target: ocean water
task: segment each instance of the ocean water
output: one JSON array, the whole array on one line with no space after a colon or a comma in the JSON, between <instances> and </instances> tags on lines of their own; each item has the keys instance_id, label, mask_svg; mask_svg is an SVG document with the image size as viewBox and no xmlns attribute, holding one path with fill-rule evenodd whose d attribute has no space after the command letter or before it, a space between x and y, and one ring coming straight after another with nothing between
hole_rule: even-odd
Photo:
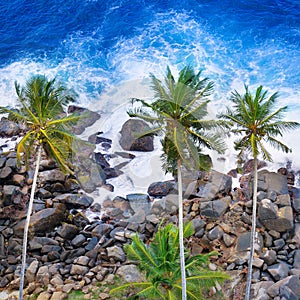
<instances>
[{"instance_id":1,"label":"ocean water","mask_svg":"<svg viewBox=\"0 0 300 300\"><path fill-rule=\"evenodd\" d=\"M78 103L101 113L102 119L92 128L88 129L84 136L96 131L103 131L105 136L116 139L122 124L127 118L126 113L131 96L150 99L152 94L149 84L149 73L162 77L168 64L175 73L187 64L202 70L203 74L215 82L215 90L210 106L211 115L222 110L227 103L229 95L235 89L243 93L243 85L248 84L252 90L262 84L271 93L278 91L280 95L279 104L290 106L286 118L290 120L300 121L300 0L224 0L220 1L206 0L150 0L114 0L110 1L94 0L12 0L0 2L0 105L13 105L17 102L14 87L15 80L22 84L33 74L44 74L50 78L55 76L78 94ZM156 180L163 178L157 159L160 153L158 149L154 154L154 158L140 158L141 164L133 163L123 171L131 174L130 178L123 181L123 185L116 181L122 189L132 189L133 185L127 185L135 175L141 180L136 186L143 188L150 180L143 164L146 159L151 177ZM286 164L287 160L292 160L292 166L296 169L300 167L300 159L296 156L300 148L299 130L282 137L294 151L290 156L273 151L273 156L277 166ZM221 171L227 171L234 166L234 153L230 147L222 161L214 154L215 166ZM113 148L118 149L118 142L114 141Z\"/></svg>"}]
</instances>

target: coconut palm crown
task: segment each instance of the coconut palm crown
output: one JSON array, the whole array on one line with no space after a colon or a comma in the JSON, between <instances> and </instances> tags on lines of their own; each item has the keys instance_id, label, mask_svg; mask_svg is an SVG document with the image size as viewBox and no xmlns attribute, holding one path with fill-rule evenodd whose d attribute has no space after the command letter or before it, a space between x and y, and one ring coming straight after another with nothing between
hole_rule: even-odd
<instances>
[{"instance_id":1,"label":"coconut palm crown","mask_svg":"<svg viewBox=\"0 0 300 300\"><path fill-rule=\"evenodd\" d=\"M230 131L241 136L235 143L235 150L239 151L238 155L239 159L244 153L249 153L256 157L261 154L264 160L272 162L272 156L266 148L267 144L276 149L287 153L291 152L291 149L276 137L282 137L284 132L295 129L299 126L299 123L291 121L283 121L282 119L288 108L287 106L276 108L278 97L278 93L274 93L268 99L267 95L267 91L264 91L262 86L259 86L256 90L255 95L252 95L247 85L245 85L245 94L241 95L237 91L233 92L230 101L234 105L227 109L226 113L219 115L219 117L227 120L235 125L235 128Z\"/></svg>"},{"instance_id":2,"label":"coconut palm crown","mask_svg":"<svg viewBox=\"0 0 300 300\"><path fill-rule=\"evenodd\" d=\"M75 137L67 131L73 123L79 120L78 116L72 115L66 116L64 110L69 103L74 101L73 95L62 85L56 85L55 79L49 81L45 76L37 75L30 78L26 83L24 87L20 87L19 83L15 83L16 92L18 97L18 103L20 107L17 109L12 109L5 107L0 107L0 113L9 113L8 118L26 126L25 134L17 145L17 155L18 161L24 160L28 166L28 159L36 150L37 145L42 146L47 153L55 160L64 172L73 173L70 168L68 162L72 148L72 142Z\"/></svg>"},{"instance_id":3,"label":"coconut palm crown","mask_svg":"<svg viewBox=\"0 0 300 300\"><path fill-rule=\"evenodd\" d=\"M214 84L207 78L201 78L201 71L197 73L189 66L185 66L179 73L177 82L167 66L167 72L163 82L152 74L150 76L152 80L152 88L154 92L154 101L150 103L140 99L133 99L133 102L139 102L142 106L134 109L128 112L131 117L138 117L152 124L153 125L150 131L143 134L150 135L157 134L162 135L163 157L164 162L163 167L166 172L176 173L177 165L177 160L180 159L185 166L189 168L200 169L209 169L210 165L209 161L206 156L201 153L203 148L212 149L222 153L225 148L224 142L221 138L219 130L226 126L226 122L219 120L209 120L205 118L208 116L208 105L210 101L208 98L212 95Z\"/></svg>"}]
</instances>

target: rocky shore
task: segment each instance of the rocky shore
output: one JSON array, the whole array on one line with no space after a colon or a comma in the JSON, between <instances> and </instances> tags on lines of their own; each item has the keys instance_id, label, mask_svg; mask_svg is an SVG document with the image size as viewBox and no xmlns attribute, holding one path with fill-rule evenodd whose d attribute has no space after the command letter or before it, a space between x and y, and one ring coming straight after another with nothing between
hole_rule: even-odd
<instances>
[{"instance_id":1,"label":"rocky shore","mask_svg":"<svg viewBox=\"0 0 300 300\"><path fill-rule=\"evenodd\" d=\"M27 260L25 299L51 300L70 299L70 294L79 291L85 294L85 299L109 299L109 287L117 283L115 274L124 281L136 281L142 278L134 263L127 260L122 246L130 241L130 237L137 232L145 241L151 238L161 222L177 222L177 185L175 180L149 183L148 193L142 194L134 193L115 197L96 204L89 194L100 186L113 190L107 179L121 175L123 165L111 167L105 155L93 152L93 147L88 147L75 156L75 176L66 176L45 155L41 164L38 187L30 225L30 233ZM184 218L193 222L195 230L194 236L186 242L193 254L215 250L221 255L210 262L210 269L225 269L232 278L222 289L224 299L243 299L249 252L252 204L251 160L245 167L244 174L240 179L240 187L232 189L232 177L236 175L234 171L224 174L212 170L208 173L184 171ZM294 186L294 173L285 167L276 172L260 169L258 179L258 208L256 253L253 272L252 299L261 300L300 299L300 190ZM20 272L22 240L25 212L32 181L32 172L17 166L15 151L3 151L0 155L0 299L17 299ZM124 152L111 154L123 156L126 160L125 164L134 159L129 145L134 145L134 151L150 151L154 148L151 139L127 142L130 138L134 138L133 130L142 126L131 121L122 128L122 141ZM22 133L22 128L15 124L4 119L1 123L1 136L14 137ZM103 147L109 148L111 140L101 138L101 134L96 133L88 139L92 144L101 143ZM90 123L75 129L79 135ZM93 114L94 121L100 116ZM212 290L212 298L216 291Z\"/></svg>"}]
</instances>

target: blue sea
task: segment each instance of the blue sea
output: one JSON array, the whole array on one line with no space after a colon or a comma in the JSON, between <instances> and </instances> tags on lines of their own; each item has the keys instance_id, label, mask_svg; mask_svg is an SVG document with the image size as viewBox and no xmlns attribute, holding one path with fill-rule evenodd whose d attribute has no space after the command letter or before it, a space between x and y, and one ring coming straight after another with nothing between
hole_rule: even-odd
<instances>
[{"instance_id":1,"label":"blue sea","mask_svg":"<svg viewBox=\"0 0 300 300\"><path fill-rule=\"evenodd\" d=\"M300 0L179 0L113 0L109 1L97 0L0 0L0 105L14 104L16 100L14 85L15 79L22 84L33 74L44 74L50 78L56 77L78 93L78 103L98 111L105 117L106 122L100 124L111 135L120 115L125 112L129 97L151 97L149 86L149 73L162 77L168 64L175 73L188 63L215 82L215 92L212 98L211 113L222 110L232 90L243 92L244 83L254 90L261 84L271 93L278 91L280 95L280 105L288 105L290 109L286 117L291 120L300 121ZM300 144L295 137L300 134L299 130L286 138L296 155L300 148ZM283 161L291 158L284 156L275 155L275 159Z\"/></svg>"}]
</instances>

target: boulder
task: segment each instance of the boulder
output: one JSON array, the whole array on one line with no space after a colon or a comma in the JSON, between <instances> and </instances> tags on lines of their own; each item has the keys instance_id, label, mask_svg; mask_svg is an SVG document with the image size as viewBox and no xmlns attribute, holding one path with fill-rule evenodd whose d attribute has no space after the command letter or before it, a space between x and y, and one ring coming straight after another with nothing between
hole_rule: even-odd
<instances>
[{"instance_id":1,"label":"boulder","mask_svg":"<svg viewBox=\"0 0 300 300\"><path fill-rule=\"evenodd\" d=\"M175 183L171 181L165 181L163 182L157 182L151 183L149 187L148 188L148 193L150 196L157 197L161 197L165 196L171 192L174 188L174 185Z\"/></svg>"},{"instance_id":2,"label":"boulder","mask_svg":"<svg viewBox=\"0 0 300 300\"><path fill-rule=\"evenodd\" d=\"M200 215L205 217L209 219L217 219L223 215L226 211L229 206L230 202L230 197L226 197L219 200L218 200L203 202L200 203Z\"/></svg>"},{"instance_id":3,"label":"boulder","mask_svg":"<svg viewBox=\"0 0 300 300\"><path fill-rule=\"evenodd\" d=\"M272 172L270 172L266 170L263 170L258 172L258 191L262 190L263 191L273 191L277 193L278 194L288 194L288 189L287 180L286 176L283 175L278 173ZM251 183L253 182L253 177L251 177ZM252 184L251 185L251 190L253 189Z\"/></svg>"},{"instance_id":4,"label":"boulder","mask_svg":"<svg viewBox=\"0 0 300 300\"><path fill-rule=\"evenodd\" d=\"M280 293L284 292L282 293L286 294L286 290L283 290L284 287L288 287L294 294L295 295L299 297L300 293L300 281L299 276L293 275L289 276L286 276L286 278L283 278L275 283L269 287L267 291L269 296L273 299L278 296L284 296ZM285 299L300 299L298 298L286 298L285 296Z\"/></svg>"},{"instance_id":5,"label":"boulder","mask_svg":"<svg viewBox=\"0 0 300 300\"><path fill-rule=\"evenodd\" d=\"M128 265L124 265L119 268L118 269L116 273L119 276L126 282L141 282L145 280L143 275L139 270L136 265L130 264Z\"/></svg>"},{"instance_id":6,"label":"boulder","mask_svg":"<svg viewBox=\"0 0 300 300\"><path fill-rule=\"evenodd\" d=\"M149 195L145 194L133 193L134 194L130 194L126 195L126 200L129 202L130 206L134 212L137 212L142 209L146 213L150 212L151 207L151 203Z\"/></svg>"},{"instance_id":7,"label":"boulder","mask_svg":"<svg viewBox=\"0 0 300 300\"><path fill-rule=\"evenodd\" d=\"M53 201L55 202L63 203L72 208L87 208L91 206L94 200L93 198L85 194L73 194L70 193L66 194L62 194L58 196L55 197Z\"/></svg>"},{"instance_id":8,"label":"boulder","mask_svg":"<svg viewBox=\"0 0 300 300\"><path fill-rule=\"evenodd\" d=\"M77 123L72 126L73 132L77 135L79 135L83 133L86 128L92 125L99 119L100 119L100 114L97 113L86 108L80 107L74 105L70 105L68 108L68 113L73 113L82 117Z\"/></svg>"},{"instance_id":9,"label":"boulder","mask_svg":"<svg viewBox=\"0 0 300 300\"><path fill-rule=\"evenodd\" d=\"M269 266L267 270L276 281L282 280L283 279L287 277L289 272L289 268L288 264L284 263L285 262L282 262Z\"/></svg>"},{"instance_id":10,"label":"boulder","mask_svg":"<svg viewBox=\"0 0 300 300\"><path fill-rule=\"evenodd\" d=\"M294 224L293 211L291 206L286 206L282 207L277 210L277 206L270 201L265 201L263 200L260 204L258 211L258 215L259 219L264 226L268 229L270 230L274 230L279 232L283 232L290 231L294 228Z\"/></svg>"},{"instance_id":11,"label":"boulder","mask_svg":"<svg viewBox=\"0 0 300 300\"><path fill-rule=\"evenodd\" d=\"M226 195L231 191L232 185L232 177L228 175L212 170L209 174L207 182L203 181L200 181L199 190L197 194L197 197L202 198L206 198L207 200L211 200L216 198L220 195Z\"/></svg>"},{"instance_id":12,"label":"boulder","mask_svg":"<svg viewBox=\"0 0 300 300\"><path fill-rule=\"evenodd\" d=\"M120 144L121 146L124 150L137 151L154 151L153 136L143 136L143 134L150 130L150 128L147 123L141 120L135 119L130 119L124 123L121 130Z\"/></svg>"},{"instance_id":13,"label":"boulder","mask_svg":"<svg viewBox=\"0 0 300 300\"><path fill-rule=\"evenodd\" d=\"M0 136L3 137L12 137L17 135L21 132L20 128L16 122L11 121L4 117L2 117L0 123Z\"/></svg>"},{"instance_id":14,"label":"boulder","mask_svg":"<svg viewBox=\"0 0 300 300\"><path fill-rule=\"evenodd\" d=\"M43 210L39 211L31 216L29 227L29 233L32 235L39 233L44 233L49 232L59 225L64 221L66 208L64 204L59 204L53 208L47 208ZM14 226L14 234L19 237L22 237L23 235L25 220L22 220Z\"/></svg>"}]
</instances>

